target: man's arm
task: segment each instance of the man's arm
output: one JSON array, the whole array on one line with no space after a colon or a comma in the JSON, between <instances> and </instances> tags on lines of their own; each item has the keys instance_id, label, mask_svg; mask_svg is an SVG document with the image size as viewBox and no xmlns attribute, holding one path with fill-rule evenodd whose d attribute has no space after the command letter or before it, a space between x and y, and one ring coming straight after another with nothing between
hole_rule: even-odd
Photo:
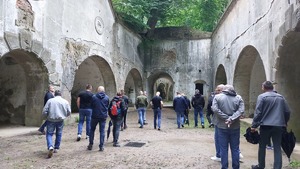
<instances>
[{"instance_id":1,"label":"man's arm","mask_svg":"<svg viewBox=\"0 0 300 169\"><path fill-rule=\"evenodd\" d=\"M229 117L228 121L231 121L237 119L243 114L245 109L244 102L241 96L237 96L239 100L239 106L237 111L236 112L235 111L233 115Z\"/></svg>"},{"instance_id":2,"label":"man's arm","mask_svg":"<svg viewBox=\"0 0 300 169\"><path fill-rule=\"evenodd\" d=\"M79 110L80 108L80 97L78 97L77 100L77 106Z\"/></svg>"},{"instance_id":3,"label":"man's arm","mask_svg":"<svg viewBox=\"0 0 300 169\"><path fill-rule=\"evenodd\" d=\"M229 118L229 116L221 111L219 108L216 96L214 99L211 107L214 113L215 113L220 117L225 120Z\"/></svg>"},{"instance_id":4,"label":"man's arm","mask_svg":"<svg viewBox=\"0 0 300 169\"><path fill-rule=\"evenodd\" d=\"M258 97L255 110L254 115L253 121L252 123L252 127L250 128L256 128L261 124L261 120L263 116L262 108L263 104L263 100L259 95Z\"/></svg>"}]
</instances>

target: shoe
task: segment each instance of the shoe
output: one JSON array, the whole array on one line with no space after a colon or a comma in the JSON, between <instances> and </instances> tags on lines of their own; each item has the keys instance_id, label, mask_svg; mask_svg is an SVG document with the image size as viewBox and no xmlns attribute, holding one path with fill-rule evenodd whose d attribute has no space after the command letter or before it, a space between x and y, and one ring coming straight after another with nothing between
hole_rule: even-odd
<instances>
[{"instance_id":1,"label":"shoe","mask_svg":"<svg viewBox=\"0 0 300 169\"><path fill-rule=\"evenodd\" d=\"M159 127L158 130L161 130Z\"/></svg>"},{"instance_id":2,"label":"shoe","mask_svg":"<svg viewBox=\"0 0 300 169\"><path fill-rule=\"evenodd\" d=\"M214 126L215 125L211 123L209 126L209 128L213 128Z\"/></svg>"},{"instance_id":3,"label":"shoe","mask_svg":"<svg viewBox=\"0 0 300 169\"><path fill-rule=\"evenodd\" d=\"M99 150L100 151L104 151L104 147L100 147Z\"/></svg>"},{"instance_id":4,"label":"shoe","mask_svg":"<svg viewBox=\"0 0 300 169\"><path fill-rule=\"evenodd\" d=\"M143 125L148 125L148 123L144 122Z\"/></svg>"},{"instance_id":5,"label":"shoe","mask_svg":"<svg viewBox=\"0 0 300 169\"><path fill-rule=\"evenodd\" d=\"M80 141L81 140L81 136L82 135L78 134L77 139L76 141Z\"/></svg>"},{"instance_id":6,"label":"shoe","mask_svg":"<svg viewBox=\"0 0 300 169\"><path fill-rule=\"evenodd\" d=\"M138 127L141 128L143 128L143 126Z\"/></svg>"},{"instance_id":7,"label":"shoe","mask_svg":"<svg viewBox=\"0 0 300 169\"><path fill-rule=\"evenodd\" d=\"M51 158L53 155L53 151L54 151L53 147L50 147L49 150L48 154L48 158Z\"/></svg>"},{"instance_id":8,"label":"shoe","mask_svg":"<svg viewBox=\"0 0 300 169\"><path fill-rule=\"evenodd\" d=\"M115 143L114 142L113 147L119 147L121 146L117 143Z\"/></svg>"},{"instance_id":9,"label":"shoe","mask_svg":"<svg viewBox=\"0 0 300 169\"><path fill-rule=\"evenodd\" d=\"M210 160L212 160L216 161L221 162L221 158L219 157L214 156L210 158L212 159Z\"/></svg>"},{"instance_id":10,"label":"shoe","mask_svg":"<svg viewBox=\"0 0 300 169\"><path fill-rule=\"evenodd\" d=\"M204 124L202 124L202 128L205 128Z\"/></svg>"},{"instance_id":11,"label":"shoe","mask_svg":"<svg viewBox=\"0 0 300 169\"><path fill-rule=\"evenodd\" d=\"M92 150L93 145L91 144L90 143L87 147L88 150Z\"/></svg>"},{"instance_id":12,"label":"shoe","mask_svg":"<svg viewBox=\"0 0 300 169\"><path fill-rule=\"evenodd\" d=\"M53 153L58 153L58 149L54 149Z\"/></svg>"},{"instance_id":13,"label":"shoe","mask_svg":"<svg viewBox=\"0 0 300 169\"><path fill-rule=\"evenodd\" d=\"M269 150L273 150L273 146L266 146L266 149Z\"/></svg>"},{"instance_id":14,"label":"shoe","mask_svg":"<svg viewBox=\"0 0 300 169\"><path fill-rule=\"evenodd\" d=\"M89 139L89 136L87 134L86 139Z\"/></svg>"},{"instance_id":15,"label":"shoe","mask_svg":"<svg viewBox=\"0 0 300 169\"><path fill-rule=\"evenodd\" d=\"M239 158L241 159L245 157L241 154L243 153L239 153Z\"/></svg>"},{"instance_id":16,"label":"shoe","mask_svg":"<svg viewBox=\"0 0 300 169\"><path fill-rule=\"evenodd\" d=\"M122 126L120 130L123 131L124 129Z\"/></svg>"},{"instance_id":17,"label":"shoe","mask_svg":"<svg viewBox=\"0 0 300 169\"><path fill-rule=\"evenodd\" d=\"M180 125L182 126L183 129L184 127L184 125Z\"/></svg>"},{"instance_id":18,"label":"shoe","mask_svg":"<svg viewBox=\"0 0 300 169\"><path fill-rule=\"evenodd\" d=\"M251 169L264 169L260 167L259 166L259 165L253 165L252 164Z\"/></svg>"}]
</instances>

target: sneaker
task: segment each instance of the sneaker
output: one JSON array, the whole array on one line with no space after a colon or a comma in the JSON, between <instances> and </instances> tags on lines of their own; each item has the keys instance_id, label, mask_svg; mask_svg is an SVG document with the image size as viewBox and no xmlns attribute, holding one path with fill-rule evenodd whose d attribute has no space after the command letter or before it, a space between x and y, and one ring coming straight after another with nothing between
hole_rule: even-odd
<instances>
[{"instance_id":1,"label":"sneaker","mask_svg":"<svg viewBox=\"0 0 300 169\"><path fill-rule=\"evenodd\" d=\"M143 126L138 127L141 128L143 128Z\"/></svg>"},{"instance_id":2,"label":"sneaker","mask_svg":"<svg viewBox=\"0 0 300 169\"><path fill-rule=\"evenodd\" d=\"M239 153L239 158L241 159L245 157L241 154L243 153Z\"/></svg>"},{"instance_id":3,"label":"sneaker","mask_svg":"<svg viewBox=\"0 0 300 169\"><path fill-rule=\"evenodd\" d=\"M104 147L100 147L99 150L100 151L104 151Z\"/></svg>"},{"instance_id":4,"label":"sneaker","mask_svg":"<svg viewBox=\"0 0 300 169\"><path fill-rule=\"evenodd\" d=\"M204 124L202 124L202 128L205 128Z\"/></svg>"},{"instance_id":5,"label":"sneaker","mask_svg":"<svg viewBox=\"0 0 300 169\"><path fill-rule=\"evenodd\" d=\"M53 153L58 153L58 149L54 149Z\"/></svg>"},{"instance_id":6,"label":"sneaker","mask_svg":"<svg viewBox=\"0 0 300 169\"><path fill-rule=\"evenodd\" d=\"M221 162L221 158L214 156L212 158L211 156L211 160L217 161Z\"/></svg>"},{"instance_id":7,"label":"sneaker","mask_svg":"<svg viewBox=\"0 0 300 169\"><path fill-rule=\"evenodd\" d=\"M209 128L213 128L214 126L215 125L211 123L209 126Z\"/></svg>"},{"instance_id":8,"label":"sneaker","mask_svg":"<svg viewBox=\"0 0 300 169\"><path fill-rule=\"evenodd\" d=\"M91 144L90 143L87 147L87 150L92 150L93 145Z\"/></svg>"},{"instance_id":9,"label":"sneaker","mask_svg":"<svg viewBox=\"0 0 300 169\"><path fill-rule=\"evenodd\" d=\"M161 130L159 127L158 130Z\"/></svg>"},{"instance_id":10,"label":"sneaker","mask_svg":"<svg viewBox=\"0 0 300 169\"><path fill-rule=\"evenodd\" d=\"M251 169L264 169L260 167L259 166L259 165L253 165L252 164Z\"/></svg>"},{"instance_id":11,"label":"sneaker","mask_svg":"<svg viewBox=\"0 0 300 169\"><path fill-rule=\"evenodd\" d=\"M50 147L48 153L48 158L51 158L53 155L53 151L54 151L53 147Z\"/></svg>"},{"instance_id":12,"label":"sneaker","mask_svg":"<svg viewBox=\"0 0 300 169\"><path fill-rule=\"evenodd\" d=\"M184 125L181 125L182 128L184 128Z\"/></svg>"},{"instance_id":13,"label":"sneaker","mask_svg":"<svg viewBox=\"0 0 300 169\"><path fill-rule=\"evenodd\" d=\"M81 137L80 133L79 135L78 133L77 140L78 141L80 141Z\"/></svg>"},{"instance_id":14,"label":"sneaker","mask_svg":"<svg viewBox=\"0 0 300 169\"><path fill-rule=\"evenodd\" d=\"M269 150L273 150L273 146L266 146L266 149Z\"/></svg>"},{"instance_id":15,"label":"sneaker","mask_svg":"<svg viewBox=\"0 0 300 169\"><path fill-rule=\"evenodd\" d=\"M113 147L119 147L121 146L117 143L115 143L114 142Z\"/></svg>"}]
</instances>

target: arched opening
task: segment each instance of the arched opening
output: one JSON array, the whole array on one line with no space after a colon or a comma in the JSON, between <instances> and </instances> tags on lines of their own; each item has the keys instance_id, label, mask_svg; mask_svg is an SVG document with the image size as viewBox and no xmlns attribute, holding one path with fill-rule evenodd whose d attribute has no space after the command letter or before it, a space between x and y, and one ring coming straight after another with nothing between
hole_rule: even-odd
<instances>
[{"instance_id":1,"label":"arched opening","mask_svg":"<svg viewBox=\"0 0 300 169\"><path fill-rule=\"evenodd\" d=\"M172 78L168 73L164 72L157 72L148 77L149 91L149 95L151 99L155 94L158 90L159 92L160 90L161 96L163 96L163 100L167 105L167 102L171 102L173 99L174 92L173 90L174 82Z\"/></svg>"},{"instance_id":2,"label":"arched opening","mask_svg":"<svg viewBox=\"0 0 300 169\"><path fill-rule=\"evenodd\" d=\"M278 52L279 58L276 63L277 72L276 73L276 81L275 89L286 98L288 104L292 113L288 127L292 128L297 138L300 138L300 128L298 124L298 120L300 117L299 109L300 111L300 106L299 102L300 98L299 91L300 93L299 85L300 87L300 56L299 58L300 52L300 30L299 28L289 32L282 38L282 46L280 47Z\"/></svg>"},{"instance_id":3,"label":"arched opening","mask_svg":"<svg viewBox=\"0 0 300 169\"><path fill-rule=\"evenodd\" d=\"M39 126L41 123L41 114L43 107L43 101L44 95L47 90L47 86L49 85L48 72L42 60L37 57L34 53L27 52L22 50L13 50L3 56L0 60L0 106L0 124L11 124L31 126Z\"/></svg>"},{"instance_id":4,"label":"arched opening","mask_svg":"<svg viewBox=\"0 0 300 169\"><path fill-rule=\"evenodd\" d=\"M129 106L133 106L135 102L136 97L139 95L139 91L143 90L142 83L142 78L140 72L136 69L135 68L130 70L126 78L124 90L126 94L129 98Z\"/></svg>"},{"instance_id":5,"label":"arched opening","mask_svg":"<svg viewBox=\"0 0 300 169\"><path fill-rule=\"evenodd\" d=\"M225 69L223 65L221 65L223 64L219 65L216 72L215 81L215 87L220 84L227 84L227 78Z\"/></svg>"},{"instance_id":6,"label":"arched opening","mask_svg":"<svg viewBox=\"0 0 300 169\"><path fill-rule=\"evenodd\" d=\"M78 112L78 109L76 103L77 97L80 91L85 90L86 83L87 84L91 84L93 87L93 93L96 93L97 91L98 86L104 86L105 90L105 92L111 99L116 93L116 87L115 78L111 68L107 61L101 57L97 56L90 56L81 63L75 73L75 77L71 94L72 99L71 104L72 112Z\"/></svg>"},{"instance_id":7,"label":"arched opening","mask_svg":"<svg viewBox=\"0 0 300 169\"><path fill-rule=\"evenodd\" d=\"M261 87L262 81L263 83L266 79L265 70L260 56L257 50L252 46L246 46L241 52L236 65L234 76L234 80L233 84L238 94L241 95L244 101L245 105L245 116L249 116L251 117L253 116L256 104L257 96L262 93Z\"/></svg>"}]
</instances>

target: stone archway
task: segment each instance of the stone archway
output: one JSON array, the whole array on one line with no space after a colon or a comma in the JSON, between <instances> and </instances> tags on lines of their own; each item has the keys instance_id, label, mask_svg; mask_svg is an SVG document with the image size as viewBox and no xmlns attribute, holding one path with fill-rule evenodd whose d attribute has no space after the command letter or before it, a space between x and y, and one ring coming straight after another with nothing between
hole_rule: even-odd
<instances>
[{"instance_id":1,"label":"stone archway","mask_svg":"<svg viewBox=\"0 0 300 169\"><path fill-rule=\"evenodd\" d=\"M279 47L278 53L279 57L276 63L276 69L277 69L275 81L276 82L275 89L286 98L288 104L292 113L288 127L292 128L297 138L300 138L300 129L298 125L298 120L300 117L300 112L299 114L300 106L299 102L300 98L300 87L299 89L300 83L300 56L299 58L300 52L300 22L298 23L299 27L294 30L289 32L283 37L282 42L282 46Z\"/></svg>"},{"instance_id":2,"label":"stone archway","mask_svg":"<svg viewBox=\"0 0 300 169\"><path fill-rule=\"evenodd\" d=\"M127 95L129 98L129 105L132 106L134 105L136 97L139 95L139 91L143 90L142 83L142 78L140 72L136 69L135 68L130 70L126 78L124 90Z\"/></svg>"},{"instance_id":3,"label":"stone archway","mask_svg":"<svg viewBox=\"0 0 300 169\"><path fill-rule=\"evenodd\" d=\"M105 87L105 91L107 95L111 98L116 94L116 84L114 75L110 66L106 60L99 56L94 55L89 57L82 62L79 66L75 73L75 76L73 86L71 93L71 102L72 112L77 112L78 110L76 103L77 97L80 91L85 90L86 83L87 84L91 84L93 87L93 93L97 93L97 89L100 85Z\"/></svg>"},{"instance_id":4,"label":"stone archway","mask_svg":"<svg viewBox=\"0 0 300 169\"><path fill-rule=\"evenodd\" d=\"M252 46L246 46L242 51L239 56L235 69L233 85L234 85L235 89L239 95L241 95L244 101L245 105L245 115L248 116L253 116L253 115L255 108L257 97L262 92L261 87L262 82L266 81L266 76L264 67L260 55L256 49Z\"/></svg>"},{"instance_id":5,"label":"stone archway","mask_svg":"<svg viewBox=\"0 0 300 169\"><path fill-rule=\"evenodd\" d=\"M13 124L31 126L39 126L41 123L41 114L43 107L43 100L45 92L49 84L48 71L44 64L42 60L33 53L29 52L19 49L8 52L0 58L0 106L0 124Z\"/></svg>"},{"instance_id":6,"label":"stone archway","mask_svg":"<svg viewBox=\"0 0 300 169\"><path fill-rule=\"evenodd\" d=\"M217 69L215 79L215 87L220 84L227 84L227 78L225 69L223 65L221 64L220 64Z\"/></svg>"},{"instance_id":7,"label":"stone archway","mask_svg":"<svg viewBox=\"0 0 300 169\"><path fill-rule=\"evenodd\" d=\"M156 72L154 73L148 77L149 95L151 99L155 94L158 91L160 91L162 97L162 95L164 96L163 101L165 102L169 102L173 100L174 90L173 92L174 84L173 78L167 73L165 72Z\"/></svg>"}]
</instances>

